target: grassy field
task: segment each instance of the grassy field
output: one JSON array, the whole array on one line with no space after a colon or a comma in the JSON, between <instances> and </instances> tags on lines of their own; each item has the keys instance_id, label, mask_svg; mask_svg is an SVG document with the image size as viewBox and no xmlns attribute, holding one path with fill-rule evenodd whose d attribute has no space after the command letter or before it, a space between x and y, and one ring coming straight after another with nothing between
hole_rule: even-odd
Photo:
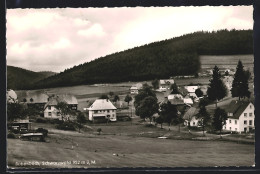
<instances>
[{"instance_id":1,"label":"grassy field","mask_svg":"<svg viewBox=\"0 0 260 174\"><path fill-rule=\"evenodd\" d=\"M241 60L242 64L244 65L244 69L246 70L248 69L252 72L253 72L254 62L254 56L252 55L226 55L216 56L202 55L201 57L200 55L201 68L204 69L211 69L216 65L220 68L229 68L235 70L236 70L236 67L239 60Z\"/></svg>"},{"instance_id":2,"label":"grassy field","mask_svg":"<svg viewBox=\"0 0 260 174\"><path fill-rule=\"evenodd\" d=\"M252 166L254 163L254 145L238 144L233 142L215 141L199 141L190 140L195 135L188 135L183 132L169 131L155 127L148 127L135 121L131 122L119 122L115 123L88 125L91 127L85 128L84 132L79 133L75 131L66 131L56 130L52 124L44 124L34 123L32 128L43 127L49 129L49 134L46 142L21 141L20 139L8 139L8 164L9 168L21 168L25 167L34 168L69 168L74 167L78 168L121 167L197 167L220 166ZM172 137L172 139L159 139L158 136L167 136ZM96 131L97 127L102 129L101 135L98 135ZM187 139L178 139L178 137L184 137L185 134ZM23 163L27 166L18 166ZM39 162L32 165L31 162Z\"/></svg>"}]
</instances>

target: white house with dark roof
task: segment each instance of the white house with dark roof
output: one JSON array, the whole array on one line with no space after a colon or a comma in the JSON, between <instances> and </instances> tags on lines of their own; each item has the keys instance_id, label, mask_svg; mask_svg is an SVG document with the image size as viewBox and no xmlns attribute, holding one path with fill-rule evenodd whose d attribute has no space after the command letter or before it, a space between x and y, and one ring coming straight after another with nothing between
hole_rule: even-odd
<instances>
[{"instance_id":1,"label":"white house with dark roof","mask_svg":"<svg viewBox=\"0 0 260 174\"><path fill-rule=\"evenodd\" d=\"M132 86L131 85L130 92L132 94L138 94L140 89L142 89L143 85L140 83L138 83L136 84Z\"/></svg>"},{"instance_id":2,"label":"white house with dark roof","mask_svg":"<svg viewBox=\"0 0 260 174\"><path fill-rule=\"evenodd\" d=\"M77 110L78 101L77 100L75 96L67 94L63 95L56 95L52 97L49 98L47 103L45 104L44 109L44 117L47 118L60 119L61 121L62 117L60 112L57 108L56 110L56 107L59 102L63 102L67 103L71 110ZM64 119L66 119L69 117L67 116L66 115Z\"/></svg>"},{"instance_id":3,"label":"white house with dark roof","mask_svg":"<svg viewBox=\"0 0 260 174\"><path fill-rule=\"evenodd\" d=\"M255 129L255 125L254 121L255 119L254 110L254 106L251 102L247 101L234 101L233 99L226 110L227 114L228 114L228 118L226 121L226 125L224 126L223 127L224 130L235 131L240 133L243 132L248 132L254 129Z\"/></svg>"},{"instance_id":4,"label":"white house with dark roof","mask_svg":"<svg viewBox=\"0 0 260 174\"><path fill-rule=\"evenodd\" d=\"M197 119L196 116L198 114L199 110L198 108L192 107L188 109L186 113L185 113L183 117L184 121L184 125L188 126L189 124L192 127L196 127L200 126L200 123L201 119Z\"/></svg>"},{"instance_id":5,"label":"white house with dark roof","mask_svg":"<svg viewBox=\"0 0 260 174\"><path fill-rule=\"evenodd\" d=\"M116 112L117 108L112 104L110 100L106 99L98 99L88 108L87 108L89 112L89 120L92 121L97 118L97 119L101 118L108 119L111 121L117 121Z\"/></svg>"}]
</instances>

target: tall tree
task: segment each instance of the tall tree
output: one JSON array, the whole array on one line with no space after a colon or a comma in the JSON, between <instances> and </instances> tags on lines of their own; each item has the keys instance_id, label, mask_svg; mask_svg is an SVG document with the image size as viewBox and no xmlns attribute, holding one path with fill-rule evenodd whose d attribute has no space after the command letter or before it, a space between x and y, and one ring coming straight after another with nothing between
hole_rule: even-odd
<instances>
[{"instance_id":1,"label":"tall tree","mask_svg":"<svg viewBox=\"0 0 260 174\"><path fill-rule=\"evenodd\" d=\"M159 87L159 81L160 80L156 79L151 82L154 89L158 89Z\"/></svg>"},{"instance_id":2,"label":"tall tree","mask_svg":"<svg viewBox=\"0 0 260 174\"><path fill-rule=\"evenodd\" d=\"M160 107L160 110L159 115L163 118L164 122L168 123L168 128L170 131L170 127L173 121L173 120L177 119L178 115L178 111L175 105L173 105L168 101L167 103L163 103Z\"/></svg>"},{"instance_id":3,"label":"tall tree","mask_svg":"<svg viewBox=\"0 0 260 174\"><path fill-rule=\"evenodd\" d=\"M217 109L217 104L218 100L220 100L224 98L227 94L227 89L225 85L221 79L221 75L217 66L215 66L213 70L213 74L211 80L210 78L210 83L207 92L208 98L213 101L216 101L216 107Z\"/></svg>"},{"instance_id":4,"label":"tall tree","mask_svg":"<svg viewBox=\"0 0 260 174\"><path fill-rule=\"evenodd\" d=\"M175 83L170 86L171 94L179 94L180 93L178 87L176 83Z\"/></svg>"},{"instance_id":5,"label":"tall tree","mask_svg":"<svg viewBox=\"0 0 260 174\"><path fill-rule=\"evenodd\" d=\"M157 98L155 93L154 92L153 90L152 92L151 86L150 86L146 84L144 84L143 87L135 97L134 105L136 110L135 109L136 115L140 116L139 113L139 112L138 108L142 101L143 100L147 97L152 96L150 97L154 97L157 102Z\"/></svg>"},{"instance_id":6,"label":"tall tree","mask_svg":"<svg viewBox=\"0 0 260 174\"><path fill-rule=\"evenodd\" d=\"M77 120L79 132L80 132L81 128L83 128L83 125L82 124L86 123L86 119L85 115L81 112L77 115Z\"/></svg>"},{"instance_id":7,"label":"tall tree","mask_svg":"<svg viewBox=\"0 0 260 174\"><path fill-rule=\"evenodd\" d=\"M58 102L58 103L55 107L58 111L59 109L59 111L61 115L63 121L67 115L68 116L70 114L71 110L68 105L67 102L61 101L62 102Z\"/></svg>"},{"instance_id":8,"label":"tall tree","mask_svg":"<svg viewBox=\"0 0 260 174\"><path fill-rule=\"evenodd\" d=\"M201 89L199 88L195 90L195 93L197 97L202 97L203 95L203 93Z\"/></svg>"},{"instance_id":9,"label":"tall tree","mask_svg":"<svg viewBox=\"0 0 260 174\"><path fill-rule=\"evenodd\" d=\"M113 102L116 102L120 100L119 96L117 95L115 95L113 99Z\"/></svg>"},{"instance_id":10,"label":"tall tree","mask_svg":"<svg viewBox=\"0 0 260 174\"><path fill-rule=\"evenodd\" d=\"M214 115L212 125L213 126L215 130L220 131L220 138L221 136L221 132L223 128L223 127L226 123L227 118L228 120L227 114L225 110L219 108L219 107L215 110Z\"/></svg>"},{"instance_id":11,"label":"tall tree","mask_svg":"<svg viewBox=\"0 0 260 174\"><path fill-rule=\"evenodd\" d=\"M24 119L26 116L26 111L25 107L21 104L16 102L12 103L7 103L7 120L11 122L16 120L17 119Z\"/></svg>"},{"instance_id":12,"label":"tall tree","mask_svg":"<svg viewBox=\"0 0 260 174\"><path fill-rule=\"evenodd\" d=\"M208 124L211 118L210 119L210 115L207 111L205 106L201 106L199 112L196 117L196 118L200 120L203 131L203 135L206 135L204 134L205 128Z\"/></svg>"},{"instance_id":13,"label":"tall tree","mask_svg":"<svg viewBox=\"0 0 260 174\"><path fill-rule=\"evenodd\" d=\"M241 98L248 97L249 99L250 95L248 84L248 80L250 76L249 73L244 71L243 66L241 61L239 59L238 64L236 70L236 72L234 76L234 79L232 85L231 94L232 92L232 97L239 97L239 101L240 99Z\"/></svg>"},{"instance_id":14,"label":"tall tree","mask_svg":"<svg viewBox=\"0 0 260 174\"><path fill-rule=\"evenodd\" d=\"M161 116L160 116L156 118L155 121L157 123L161 125L161 130L163 128L162 125L164 121L163 117Z\"/></svg>"},{"instance_id":15,"label":"tall tree","mask_svg":"<svg viewBox=\"0 0 260 174\"><path fill-rule=\"evenodd\" d=\"M133 101L132 100L132 97L131 96L127 94L124 100L124 101L128 103L128 107L129 106L129 102Z\"/></svg>"},{"instance_id":16,"label":"tall tree","mask_svg":"<svg viewBox=\"0 0 260 174\"><path fill-rule=\"evenodd\" d=\"M145 98L140 102L140 105L135 109L138 110L139 117L143 119L148 118L150 119L150 123L151 125L152 117L153 115L158 112L158 108L159 108L157 101L157 98L150 96L149 96Z\"/></svg>"}]
</instances>

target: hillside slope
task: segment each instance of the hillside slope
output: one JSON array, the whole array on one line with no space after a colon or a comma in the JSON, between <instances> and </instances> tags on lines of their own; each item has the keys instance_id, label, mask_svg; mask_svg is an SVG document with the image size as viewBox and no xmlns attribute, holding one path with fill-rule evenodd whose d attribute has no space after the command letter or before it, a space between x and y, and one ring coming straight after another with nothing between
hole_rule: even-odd
<instances>
[{"instance_id":1,"label":"hillside slope","mask_svg":"<svg viewBox=\"0 0 260 174\"><path fill-rule=\"evenodd\" d=\"M234 30L221 30L216 32L198 32L162 41L156 42L109 55L74 67L65 71L38 82L31 88L42 88L88 84L99 83L107 83L127 81L137 81L150 80L156 78L169 78L169 76L180 75L191 75L197 73L200 67L199 55L222 55L245 54L253 54L253 30L242 30L238 31Z\"/></svg>"},{"instance_id":2,"label":"hillside slope","mask_svg":"<svg viewBox=\"0 0 260 174\"><path fill-rule=\"evenodd\" d=\"M55 74L56 73L50 72L35 72L27 70L22 68L11 66L7 66L7 88L10 89L25 89L32 85L36 82L43 79Z\"/></svg>"}]
</instances>

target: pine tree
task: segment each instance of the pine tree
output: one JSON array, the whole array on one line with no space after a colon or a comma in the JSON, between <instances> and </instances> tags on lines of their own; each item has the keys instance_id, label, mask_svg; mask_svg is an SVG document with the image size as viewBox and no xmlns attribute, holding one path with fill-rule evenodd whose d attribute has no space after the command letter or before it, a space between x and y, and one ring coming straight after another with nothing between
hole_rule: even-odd
<instances>
[{"instance_id":1,"label":"pine tree","mask_svg":"<svg viewBox=\"0 0 260 174\"><path fill-rule=\"evenodd\" d=\"M208 98L213 101L216 101L216 107L217 109L217 104L218 100L220 100L224 98L227 94L227 90L225 85L221 79L221 75L217 66L215 66L213 70L212 80L211 78L210 83L207 92Z\"/></svg>"},{"instance_id":2,"label":"pine tree","mask_svg":"<svg viewBox=\"0 0 260 174\"><path fill-rule=\"evenodd\" d=\"M238 64L236 70L236 72L234 76L234 79L232 85L231 94L232 92L232 97L239 97L239 101L240 99L241 98L248 97L249 99L250 95L250 94L248 86L248 80L249 76L246 73L243 68L242 62L239 59Z\"/></svg>"}]
</instances>

